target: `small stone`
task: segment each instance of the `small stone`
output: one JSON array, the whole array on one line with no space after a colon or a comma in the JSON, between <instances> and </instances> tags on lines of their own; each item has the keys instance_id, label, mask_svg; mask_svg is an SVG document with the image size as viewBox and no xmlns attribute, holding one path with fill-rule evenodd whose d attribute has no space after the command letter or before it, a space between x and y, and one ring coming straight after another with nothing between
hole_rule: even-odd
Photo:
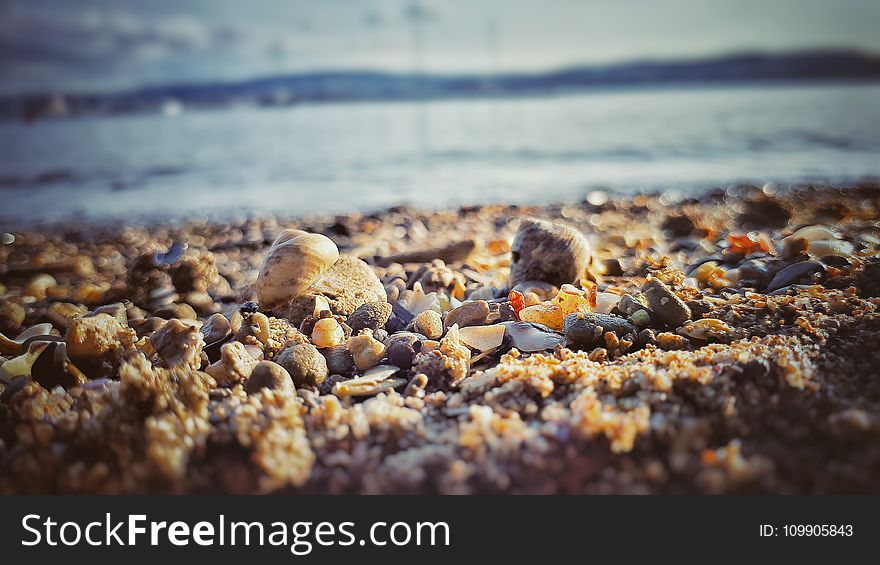
<instances>
[{"instance_id":1,"label":"small stone","mask_svg":"<svg viewBox=\"0 0 880 565\"><path fill-rule=\"evenodd\" d=\"M662 323L672 327L678 327L686 321L691 319L691 312L685 303L672 292L670 288L661 281L656 279L652 279L647 282L642 289L647 301L648 306L657 319Z\"/></svg>"},{"instance_id":2,"label":"small stone","mask_svg":"<svg viewBox=\"0 0 880 565\"><path fill-rule=\"evenodd\" d=\"M385 353L385 345L378 341L368 334L362 334L352 338L349 342L349 349L353 357L356 368L361 372L371 368L377 364L381 360Z\"/></svg>"},{"instance_id":3,"label":"small stone","mask_svg":"<svg viewBox=\"0 0 880 565\"><path fill-rule=\"evenodd\" d=\"M206 368L206 372L214 378L220 386L231 386L244 382L250 375L257 363L256 359L250 354L245 345L240 342L234 341L223 345L220 349L220 360Z\"/></svg>"},{"instance_id":4,"label":"small stone","mask_svg":"<svg viewBox=\"0 0 880 565\"><path fill-rule=\"evenodd\" d=\"M391 336L385 341L387 357L392 364L403 369L407 369L411 368L415 354L419 352L421 343L426 337L419 334L408 332L401 332Z\"/></svg>"},{"instance_id":5,"label":"small stone","mask_svg":"<svg viewBox=\"0 0 880 565\"><path fill-rule=\"evenodd\" d=\"M375 331L385 326L392 314L392 305L386 301L375 301L368 302L358 307L346 320L346 324L351 328L353 333L356 334L364 329L369 329Z\"/></svg>"},{"instance_id":6,"label":"small stone","mask_svg":"<svg viewBox=\"0 0 880 565\"><path fill-rule=\"evenodd\" d=\"M490 310L488 303L484 300L474 300L461 305L448 313L443 326L447 329L457 323L461 328L471 326L475 326L484 324L489 316Z\"/></svg>"},{"instance_id":7,"label":"small stone","mask_svg":"<svg viewBox=\"0 0 880 565\"><path fill-rule=\"evenodd\" d=\"M559 286L566 283L574 283L584 276L590 260L591 253L589 243L580 232L572 228L542 220L527 218L522 221L512 245L512 259L510 277L510 286L515 287L519 282L536 280Z\"/></svg>"},{"instance_id":8,"label":"small stone","mask_svg":"<svg viewBox=\"0 0 880 565\"><path fill-rule=\"evenodd\" d=\"M777 273L767 287L767 292L773 292L780 289L803 281L808 280L818 273L824 273L825 269L824 265L817 261L809 260L792 264L786 267Z\"/></svg>"},{"instance_id":9,"label":"small stone","mask_svg":"<svg viewBox=\"0 0 880 565\"><path fill-rule=\"evenodd\" d=\"M439 339L443 334L443 322L439 313L432 310L425 310L414 318L410 325L411 330L424 335L430 339Z\"/></svg>"},{"instance_id":10,"label":"small stone","mask_svg":"<svg viewBox=\"0 0 880 565\"><path fill-rule=\"evenodd\" d=\"M159 308L154 311L155 316L166 319L179 319L194 320L198 319L198 316L194 309L189 304L181 303L173 303Z\"/></svg>"},{"instance_id":11,"label":"small stone","mask_svg":"<svg viewBox=\"0 0 880 565\"><path fill-rule=\"evenodd\" d=\"M328 369L331 374L336 374L344 376L351 376L355 373L356 368L352 354L346 346L338 346L325 349L322 352L325 357Z\"/></svg>"},{"instance_id":12,"label":"small stone","mask_svg":"<svg viewBox=\"0 0 880 565\"><path fill-rule=\"evenodd\" d=\"M622 265L619 259L614 258L610 258L603 261L603 271L606 276L624 276L624 270Z\"/></svg>"},{"instance_id":13,"label":"small stone","mask_svg":"<svg viewBox=\"0 0 880 565\"><path fill-rule=\"evenodd\" d=\"M310 344L298 344L283 350L276 357L275 361L288 372L296 386L319 386L329 374L325 358L316 347Z\"/></svg>"},{"instance_id":14,"label":"small stone","mask_svg":"<svg viewBox=\"0 0 880 565\"><path fill-rule=\"evenodd\" d=\"M343 255L328 269L323 274L320 279L300 296L293 299L287 310L287 316L295 325L299 325L306 316L314 314L316 301L326 299L333 314L347 317L354 313L357 308L368 302L387 301L387 296L384 286L370 267L364 262L356 257Z\"/></svg>"},{"instance_id":15,"label":"small stone","mask_svg":"<svg viewBox=\"0 0 880 565\"><path fill-rule=\"evenodd\" d=\"M564 323L564 333L569 342L576 347L583 349L591 349L595 347L605 347L604 333L613 332L619 340L627 336L632 336L633 340L638 333L638 328L627 320L618 316L604 314L582 313L576 313L566 316Z\"/></svg>"},{"instance_id":16,"label":"small stone","mask_svg":"<svg viewBox=\"0 0 880 565\"><path fill-rule=\"evenodd\" d=\"M254 394L266 389L281 391L292 394L296 393L294 382L286 369L277 363L270 361L261 361L256 366L251 373L244 386L245 391L249 394Z\"/></svg>"},{"instance_id":17,"label":"small stone","mask_svg":"<svg viewBox=\"0 0 880 565\"><path fill-rule=\"evenodd\" d=\"M189 368L196 371L200 366L200 355L205 343L203 335L193 326L176 319L172 319L151 335L149 341L164 362L167 368Z\"/></svg>"},{"instance_id":18,"label":"small stone","mask_svg":"<svg viewBox=\"0 0 880 565\"><path fill-rule=\"evenodd\" d=\"M328 318L322 318L315 322L311 335L311 339L315 346L322 348L337 346L345 340L345 332L338 322L333 317Z\"/></svg>"}]
</instances>

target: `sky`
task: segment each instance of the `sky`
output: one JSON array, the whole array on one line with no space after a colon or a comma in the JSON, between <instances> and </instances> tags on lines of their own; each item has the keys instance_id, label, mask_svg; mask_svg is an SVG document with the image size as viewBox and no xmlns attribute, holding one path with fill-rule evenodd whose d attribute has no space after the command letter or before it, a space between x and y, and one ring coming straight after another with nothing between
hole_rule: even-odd
<instances>
[{"instance_id":1,"label":"sky","mask_svg":"<svg viewBox=\"0 0 880 565\"><path fill-rule=\"evenodd\" d=\"M697 58L741 51L786 51L807 48L853 48L880 53L880 2L874 0L277 0L0 0L0 94L57 91L96 92L178 82L230 81L279 74L321 70L362 69L409 71L487 73L507 71L532 72L584 64L606 64L641 59Z\"/></svg>"}]
</instances>

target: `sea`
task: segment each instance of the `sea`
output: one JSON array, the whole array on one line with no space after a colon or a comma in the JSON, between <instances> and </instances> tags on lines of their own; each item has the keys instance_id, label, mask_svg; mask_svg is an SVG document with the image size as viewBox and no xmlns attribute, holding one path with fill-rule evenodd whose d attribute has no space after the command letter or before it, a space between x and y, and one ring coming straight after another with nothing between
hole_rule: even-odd
<instances>
[{"instance_id":1,"label":"sea","mask_svg":"<svg viewBox=\"0 0 880 565\"><path fill-rule=\"evenodd\" d=\"M0 227L74 220L129 222L234 217L270 213L293 216L374 211L401 204L433 209L467 204L575 202L612 193L661 192L677 197L708 189L743 184L845 184L880 179L880 83L862 84L753 84L676 88L611 89L533 97L310 104L271 108L236 106L205 110L174 107L166 114L73 117L29 123L9 121L0 124Z\"/></svg>"}]
</instances>

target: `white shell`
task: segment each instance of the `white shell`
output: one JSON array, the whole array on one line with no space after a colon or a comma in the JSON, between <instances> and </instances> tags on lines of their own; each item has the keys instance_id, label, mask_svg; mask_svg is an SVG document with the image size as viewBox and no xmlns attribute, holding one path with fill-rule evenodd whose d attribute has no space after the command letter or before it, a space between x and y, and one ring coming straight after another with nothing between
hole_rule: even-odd
<instances>
[{"instance_id":1,"label":"white shell","mask_svg":"<svg viewBox=\"0 0 880 565\"><path fill-rule=\"evenodd\" d=\"M502 324L496 324L485 326L470 326L459 329L459 338L461 343L478 350L482 352L497 348L502 344L504 338L506 327Z\"/></svg>"},{"instance_id":2,"label":"white shell","mask_svg":"<svg viewBox=\"0 0 880 565\"><path fill-rule=\"evenodd\" d=\"M261 266L256 285L257 294L260 305L267 308L282 306L301 295L310 287L319 281L323 273L337 262L339 258L338 248L332 240L320 234L314 234L299 230L288 229L282 231L269 250Z\"/></svg>"},{"instance_id":3,"label":"white shell","mask_svg":"<svg viewBox=\"0 0 880 565\"><path fill-rule=\"evenodd\" d=\"M542 329L528 322L505 322L507 336L510 336L512 347L524 352L534 352L552 349L558 344L564 343L565 339L563 335L548 328Z\"/></svg>"}]
</instances>

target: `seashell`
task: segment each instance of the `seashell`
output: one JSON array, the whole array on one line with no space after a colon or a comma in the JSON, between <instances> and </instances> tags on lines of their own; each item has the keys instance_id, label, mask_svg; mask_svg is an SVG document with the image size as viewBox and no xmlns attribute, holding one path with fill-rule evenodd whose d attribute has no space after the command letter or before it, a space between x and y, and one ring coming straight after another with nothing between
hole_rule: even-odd
<instances>
[{"instance_id":1,"label":"seashell","mask_svg":"<svg viewBox=\"0 0 880 565\"><path fill-rule=\"evenodd\" d=\"M688 322L685 325L678 329L678 333L694 339L706 340L714 338L719 338L728 337L734 335L734 330L727 324L721 320L714 318L704 318L699 320Z\"/></svg>"},{"instance_id":2,"label":"seashell","mask_svg":"<svg viewBox=\"0 0 880 565\"><path fill-rule=\"evenodd\" d=\"M24 290L25 295L32 297L38 300L45 299L50 288L57 286L57 281L53 276L47 273L42 273L36 275L29 280Z\"/></svg>"},{"instance_id":3,"label":"seashell","mask_svg":"<svg viewBox=\"0 0 880 565\"><path fill-rule=\"evenodd\" d=\"M269 250L261 266L256 285L256 291L260 305L267 310L277 309L289 304L291 300L304 294L308 288L317 283L326 271L336 263L339 258L338 248L332 240L322 234L313 234L300 230L288 229L282 231Z\"/></svg>"},{"instance_id":4,"label":"seashell","mask_svg":"<svg viewBox=\"0 0 880 565\"><path fill-rule=\"evenodd\" d=\"M409 312L415 317L426 310L433 310L439 313L443 312L437 293L435 292L425 293L420 283L416 282L411 290L402 293L399 303Z\"/></svg>"},{"instance_id":5,"label":"seashell","mask_svg":"<svg viewBox=\"0 0 880 565\"><path fill-rule=\"evenodd\" d=\"M809 253L817 257L830 256L837 256L847 258L851 257L854 251L854 245L848 241L837 239L831 239L827 240L821 240L810 242L808 249Z\"/></svg>"},{"instance_id":6,"label":"seashell","mask_svg":"<svg viewBox=\"0 0 880 565\"><path fill-rule=\"evenodd\" d=\"M333 394L340 397L351 396L371 396L397 387L407 383L406 379L399 378L390 378L394 375L400 372L400 368L390 365L380 365L363 374L362 376L352 379L335 383L332 390Z\"/></svg>"},{"instance_id":7,"label":"seashell","mask_svg":"<svg viewBox=\"0 0 880 565\"><path fill-rule=\"evenodd\" d=\"M88 378L74 365L70 361L67 355L67 345L63 342L49 342L43 350L35 359L31 368L31 377L42 386L47 389L51 389L60 385L66 389L88 382Z\"/></svg>"},{"instance_id":8,"label":"seashell","mask_svg":"<svg viewBox=\"0 0 880 565\"><path fill-rule=\"evenodd\" d=\"M188 247L186 243L174 242L167 251L163 252L158 251L153 255L152 260L153 265L157 267L169 266L178 262L183 256Z\"/></svg>"},{"instance_id":9,"label":"seashell","mask_svg":"<svg viewBox=\"0 0 880 565\"><path fill-rule=\"evenodd\" d=\"M27 350L23 354L3 362L0 366L0 378L8 382L17 377L26 376L30 376L32 367L39 355L49 346L49 342L38 342L30 345Z\"/></svg>"},{"instance_id":10,"label":"seashell","mask_svg":"<svg viewBox=\"0 0 880 565\"><path fill-rule=\"evenodd\" d=\"M585 274L591 257L590 245L584 236L578 231L569 227L534 218L526 218L521 223L511 248L512 258L509 284L512 288L523 281L540 281L556 285L576 282Z\"/></svg>"},{"instance_id":11,"label":"seashell","mask_svg":"<svg viewBox=\"0 0 880 565\"><path fill-rule=\"evenodd\" d=\"M523 352L535 352L553 349L556 345L560 345L565 342L565 338L562 334L544 326L527 322L502 322L505 327L506 334L510 339L511 346Z\"/></svg>"},{"instance_id":12,"label":"seashell","mask_svg":"<svg viewBox=\"0 0 880 565\"><path fill-rule=\"evenodd\" d=\"M482 352L491 350L501 346L504 338L506 329L503 323L486 326L470 326L459 329L459 338L462 343L472 348Z\"/></svg>"},{"instance_id":13,"label":"seashell","mask_svg":"<svg viewBox=\"0 0 880 565\"><path fill-rule=\"evenodd\" d=\"M812 225L808 226L805 226L797 230L791 235L785 238L784 240L803 238L812 243L813 241L835 239L836 235L833 230L826 226L822 225Z\"/></svg>"},{"instance_id":14,"label":"seashell","mask_svg":"<svg viewBox=\"0 0 880 565\"><path fill-rule=\"evenodd\" d=\"M31 338L42 336L57 336L58 332L53 327L51 323L41 323L30 327L21 332L15 339L11 339L0 333L0 353L7 355L19 355L23 349L24 344Z\"/></svg>"}]
</instances>

